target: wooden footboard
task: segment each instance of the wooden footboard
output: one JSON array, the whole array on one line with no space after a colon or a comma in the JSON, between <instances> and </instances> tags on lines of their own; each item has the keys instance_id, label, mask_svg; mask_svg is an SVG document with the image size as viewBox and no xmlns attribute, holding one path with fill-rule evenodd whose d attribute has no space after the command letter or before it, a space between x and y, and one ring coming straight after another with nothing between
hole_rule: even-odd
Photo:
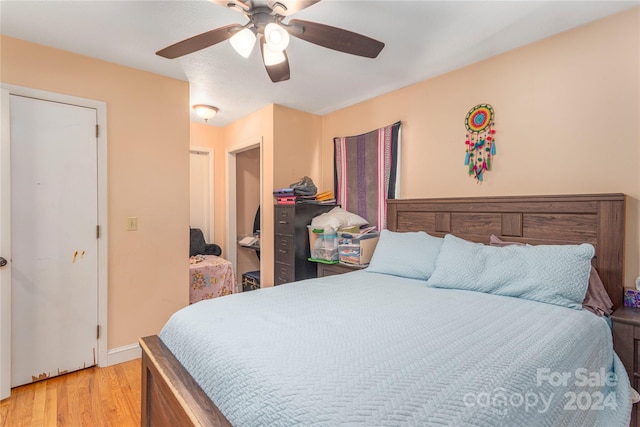
<instances>
[{"instance_id":1,"label":"wooden footboard","mask_svg":"<svg viewBox=\"0 0 640 427\"><path fill-rule=\"evenodd\" d=\"M141 338L139 342L142 349L142 386L141 427L159 426L212 426L219 427L232 425L227 420L159 338L157 335Z\"/></svg>"}]
</instances>

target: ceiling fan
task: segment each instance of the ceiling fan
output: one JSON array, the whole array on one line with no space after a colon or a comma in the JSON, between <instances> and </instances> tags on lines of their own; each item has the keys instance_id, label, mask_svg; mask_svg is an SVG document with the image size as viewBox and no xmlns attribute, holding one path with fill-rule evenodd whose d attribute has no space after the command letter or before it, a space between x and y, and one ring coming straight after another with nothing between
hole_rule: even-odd
<instances>
[{"instance_id":1,"label":"ceiling fan","mask_svg":"<svg viewBox=\"0 0 640 427\"><path fill-rule=\"evenodd\" d=\"M210 0L216 3L237 10L244 14L250 20L245 25L231 24L191 37L160 50L155 54L170 59L177 58L211 46L229 39L235 50L244 57L248 58L259 38L262 59L269 77L275 83L290 79L289 61L285 49L288 45L290 35L314 44L345 53L371 58L375 58L385 46L382 42L347 30L309 21L293 19L284 24L283 19L296 12L319 2L321 0L267 0Z\"/></svg>"}]
</instances>

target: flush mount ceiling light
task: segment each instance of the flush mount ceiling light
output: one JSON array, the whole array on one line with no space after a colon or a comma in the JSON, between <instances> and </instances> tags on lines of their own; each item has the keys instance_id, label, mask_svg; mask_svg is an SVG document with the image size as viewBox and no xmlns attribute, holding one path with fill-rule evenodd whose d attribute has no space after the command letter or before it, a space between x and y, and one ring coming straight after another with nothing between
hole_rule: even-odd
<instances>
[{"instance_id":1,"label":"flush mount ceiling light","mask_svg":"<svg viewBox=\"0 0 640 427\"><path fill-rule=\"evenodd\" d=\"M210 105L202 104L197 104L192 106L198 116L202 118L206 123L210 119L214 117L219 110L218 108Z\"/></svg>"}]
</instances>

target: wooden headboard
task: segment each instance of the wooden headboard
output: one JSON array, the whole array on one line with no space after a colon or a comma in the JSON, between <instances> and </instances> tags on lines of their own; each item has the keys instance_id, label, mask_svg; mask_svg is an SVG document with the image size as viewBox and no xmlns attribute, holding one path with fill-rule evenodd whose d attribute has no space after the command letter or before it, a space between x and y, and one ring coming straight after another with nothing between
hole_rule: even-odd
<instances>
[{"instance_id":1,"label":"wooden headboard","mask_svg":"<svg viewBox=\"0 0 640 427\"><path fill-rule=\"evenodd\" d=\"M591 243L595 248L595 256L592 263L597 270L614 305L614 310L623 304L624 223L625 203L625 194L595 194L591 195L517 196L388 200L388 229L392 231L424 231L437 237L450 233L466 240L488 244L491 233L504 240L535 244L568 244Z\"/></svg>"}]
</instances>

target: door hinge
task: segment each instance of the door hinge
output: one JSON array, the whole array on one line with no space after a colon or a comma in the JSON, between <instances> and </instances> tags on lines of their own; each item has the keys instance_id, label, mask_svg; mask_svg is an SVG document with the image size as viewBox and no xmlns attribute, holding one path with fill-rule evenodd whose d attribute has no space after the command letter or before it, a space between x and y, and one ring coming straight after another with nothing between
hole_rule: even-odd
<instances>
[{"instance_id":1,"label":"door hinge","mask_svg":"<svg viewBox=\"0 0 640 427\"><path fill-rule=\"evenodd\" d=\"M99 126L100 125L96 124L95 129L95 135L97 139L99 136Z\"/></svg>"},{"instance_id":2,"label":"door hinge","mask_svg":"<svg viewBox=\"0 0 640 427\"><path fill-rule=\"evenodd\" d=\"M100 335L100 329L99 325L97 325L96 330L96 339L99 339Z\"/></svg>"},{"instance_id":3,"label":"door hinge","mask_svg":"<svg viewBox=\"0 0 640 427\"><path fill-rule=\"evenodd\" d=\"M98 224L96 227L96 238L100 238L100 227Z\"/></svg>"}]
</instances>

